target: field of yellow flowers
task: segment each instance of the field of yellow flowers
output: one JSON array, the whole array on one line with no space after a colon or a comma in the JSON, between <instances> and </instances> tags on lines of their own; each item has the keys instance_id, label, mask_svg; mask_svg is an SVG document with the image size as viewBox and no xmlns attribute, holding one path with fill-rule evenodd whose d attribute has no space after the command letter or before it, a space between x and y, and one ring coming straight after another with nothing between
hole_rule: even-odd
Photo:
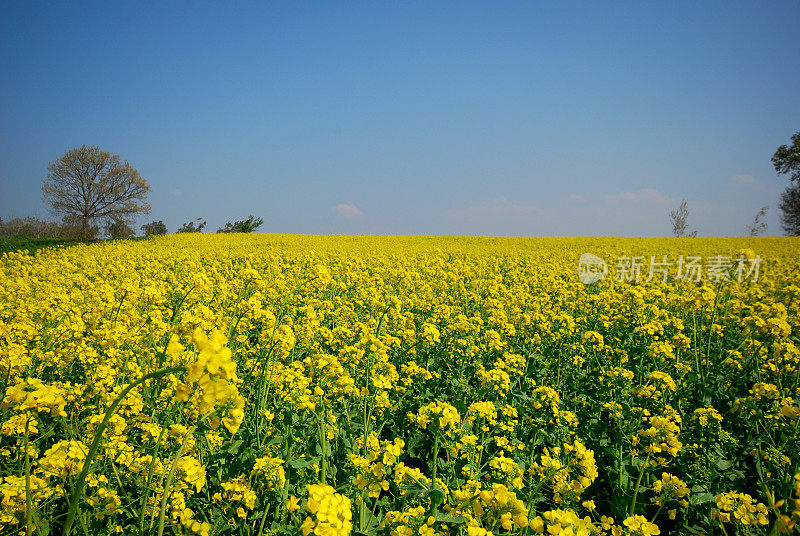
<instances>
[{"instance_id":1,"label":"field of yellow flowers","mask_svg":"<svg viewBox=\"0 0 800 536\"><path fill-rule=\"evenodd\" d=\"M745 534L798 533L800 524L800 238L702 239L343 237L197 234L3 254L0 268L0 534L112 534L394 536ZM581 253L593 253L608 262L608 276L587 286L578 278Z\"/></svg>"}]
</instances>

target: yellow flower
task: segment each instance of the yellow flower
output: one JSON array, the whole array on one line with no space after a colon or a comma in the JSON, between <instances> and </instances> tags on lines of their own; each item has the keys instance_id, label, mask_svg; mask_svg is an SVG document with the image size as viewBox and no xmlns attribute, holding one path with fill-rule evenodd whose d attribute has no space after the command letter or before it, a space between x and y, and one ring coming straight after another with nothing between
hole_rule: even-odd
<instances>
[{"instance_id":1,"label":"yellow flower","mask_svg":"<svg viewBox=\"0 0 800 536\"><path fill-rule=\"evenodd\" d=\"M316 522L307 516L301 528L305 536L312 531L318 536L348 536L352 529L352 513L350 499L338 493L330 485L316 484L306 486L309 494L306 510L316 516Z\"/></svg>"},{"instance_id":2,"label":"yellow flower","mask_svg":"<svg viewBox=\"0 0 800 536\"><path fill-rule=\"evenodd\" d=\"M660 530L657 525L649 522L644 516L638 515L630 516L623 521L623 523L629 530L629 534L639 536L654 536L660 534Z\"/></svg>"}]
</instances>

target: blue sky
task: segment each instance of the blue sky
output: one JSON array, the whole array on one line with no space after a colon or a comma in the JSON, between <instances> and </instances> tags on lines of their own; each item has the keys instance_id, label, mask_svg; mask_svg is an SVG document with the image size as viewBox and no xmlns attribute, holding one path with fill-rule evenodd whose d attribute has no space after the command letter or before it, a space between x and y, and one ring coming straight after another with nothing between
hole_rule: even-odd
<instances>
[{"instance_id":1,"label":"blue sky","mask_svg":"<svg viewBox=\"0 0 800 536\"><path fill-rule=\"evenodd\" d=\"M799 1L778 2L275 2L271 3L145 2L0 2L0 217L48 214L39 190L48 164L73 146L96 145L129 161L150 184L152 212L136 223L162 219L171 231L186 221L203 216L211 230L252 213L265 219L262 231L296 233L666 236L671 232L667 213L687 198L691 225L703 236L741 235L760 207L768 204L769 234L780 234L776 201L789 180L776 175L769 158L800 126Z\"/></svg>"}]
</instances>

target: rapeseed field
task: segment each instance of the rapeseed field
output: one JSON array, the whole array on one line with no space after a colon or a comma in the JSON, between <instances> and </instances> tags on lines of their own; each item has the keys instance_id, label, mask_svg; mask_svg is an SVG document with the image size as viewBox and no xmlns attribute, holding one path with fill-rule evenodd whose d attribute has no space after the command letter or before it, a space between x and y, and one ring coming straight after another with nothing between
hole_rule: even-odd
<instances>
[{"instance_id":1,"label":"rapeseed field","mask_svg":"<svg viewBox=\"0 0 800 536\"><path fill-rule=\"evenodd\" d=\"M137 242L117 242L1 256L0 267L0 534L113 534L385 536L748 534L798 533L800 523L800 238L637 239L585 238L535 239L184 234ZM605 261L605 278L583 284L578 261L585 252Z\"/></svg>"}]
</instances>

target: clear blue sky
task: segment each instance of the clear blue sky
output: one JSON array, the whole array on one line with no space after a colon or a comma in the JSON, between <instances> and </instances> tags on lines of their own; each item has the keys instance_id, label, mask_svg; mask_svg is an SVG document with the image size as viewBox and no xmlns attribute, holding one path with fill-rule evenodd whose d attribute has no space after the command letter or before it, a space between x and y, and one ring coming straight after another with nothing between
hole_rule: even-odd
<instances>
[{"instance_id":1,"label":"clear blue sky","mask_svg":"<svg viewBox=\"0 0 800 536\"><path fill-rule=\"evenodd\" d=\"M252 213L265 219L262 231L308 233L663 236L671 233L667 213L685 197L691 210L690 225L703 235L741 235L761 205L769 205L769 234L780 234L776 201L789 180L776 175L769 158L800 126L800 2L361 2L35 2L6 0L0 3L0 217L48 214L39 189L49 163L80 144L96 145L129 161L151 185L152 213L136 223L162 219L171 231L185 221L204 216L211 230Z\"/></svg>"}]
</instances>

